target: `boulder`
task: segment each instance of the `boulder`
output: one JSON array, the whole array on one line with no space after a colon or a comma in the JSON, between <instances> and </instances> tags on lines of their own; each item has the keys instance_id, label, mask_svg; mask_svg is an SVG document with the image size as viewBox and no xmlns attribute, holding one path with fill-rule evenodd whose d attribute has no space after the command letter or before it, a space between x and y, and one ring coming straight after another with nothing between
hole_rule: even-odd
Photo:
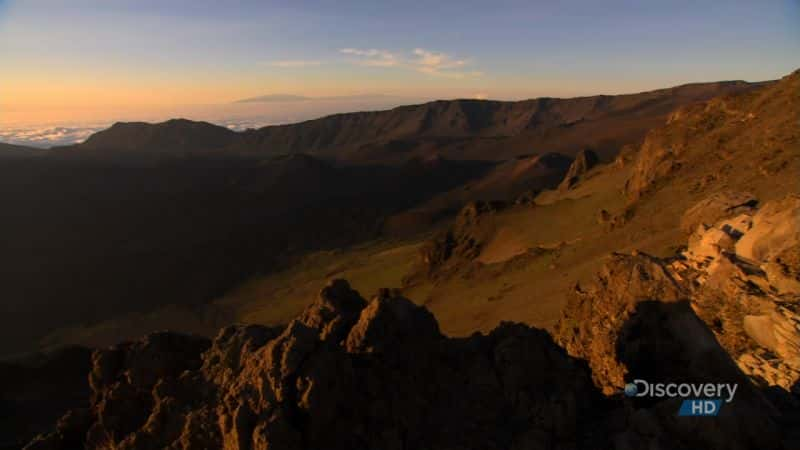
<instances>
[{"instance_id":1,"label":"boulder","mask_svg":"<svg viewBox=\"0 0 800 450\"><path fill-rule=\"evenodd\" d=\"M681 229L687 234L694 232L701 225L712 226L721 220L740 216L731 226L737 225L737 229L747 226L747 216L752 215L755 211L758 201L751 193L732 191L723 191L714 194L700 201L686 211L681 218Z\"/></svg>"},{"instance_id":2,"label":"boulder","mask_svg":"<svg viewBox=\"0 0 800 450\"><path fill-rule=\"evenodd\" d=\"M748 335L752 338L761 346L773 352L787 364L800 371L800 315L785 307L777 306L766 314L755 316L745 316L743 323L744 328Z\"/></svg>"},{"instance_id":3,"label":"boulder","mask_svg":"<svg viewBox=\"0 0 800 450\"><path fill-rule=\"evenodd\" d=\"M753 227L736 243L736 252L738 256L759 262L765 262L772 261L781 253L793 247L800 245L800 195L791 195L779 200L769 202L763 206L753 218Z\"/></svg>"},{"instance_id":4,"label":"boulder","mask_svg":"<svg viewBox=\"0 0 800 450\"><path fill-rule=\"evenodd\" d=\"M702 261L708 258L716 258L720 256L723 251L733 251L735 242L731 235L719 228L707 228L701 224L689 240L687 251L692 259Z\"/></svg>"}]
</instances>

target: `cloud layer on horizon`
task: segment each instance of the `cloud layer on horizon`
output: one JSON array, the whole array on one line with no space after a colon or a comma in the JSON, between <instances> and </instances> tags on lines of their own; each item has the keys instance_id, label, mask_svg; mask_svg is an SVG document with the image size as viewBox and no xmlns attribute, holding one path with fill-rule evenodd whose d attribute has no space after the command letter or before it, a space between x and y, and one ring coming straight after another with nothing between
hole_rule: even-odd
<instances>
[{"instance_id":1,"label":"cloud layer on horizon","mask_svg":"<svg viewBox=\"0 0 800 450\"><path fill-rule=\"evenodd\" d=\"M415 97L400 97L382 94L367 94L344 96L320 97L309 97L274 94L260 98L252 98L248 101L197 107L187 106L165 110L103 111L101 116L81 120L73 118L70 122L35 121L0 123L0 143L5 143L44 148L78 143L83 141L92 134L106 128L118 121L142 121L155 123L178 117L209 122L237 131L264 126L298 122L333 114L359 111L382 110L405 104L429 100Z\"/></svg>"},{"instance_id":2,"label":"cloud layer on horizon","mask_svg":"<svg viewBox=\"0 0 800 450\"><path fill-rule=\"evenodd\" d=\"M26 127L0 128L0 142L12 144L44 148L53 146L68 145L84 141L87 138L92 134L105 128L111 124L103 124L101 125L94 124L83 126L72 126L68 127L62 126Z\"/></svg>"}]
</instances>

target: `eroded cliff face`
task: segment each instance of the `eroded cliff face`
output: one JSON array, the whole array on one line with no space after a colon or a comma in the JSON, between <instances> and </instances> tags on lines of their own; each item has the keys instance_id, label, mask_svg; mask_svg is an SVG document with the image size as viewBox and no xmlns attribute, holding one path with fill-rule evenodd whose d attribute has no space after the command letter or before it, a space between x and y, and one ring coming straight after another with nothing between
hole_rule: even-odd
<instances>
[{"instance_id":1,"label":"eroded cliff face","mask_svg":"<svg viewBox=\"0 0 800 450\"><path fill-rule=\"evenodd\" d=\"M490 333L455 339L442 335L433 314L389 289L367 302L343 280L333 280L301 315L284 327L233 326L223 329L213 341L165 332L93 353L89 408L68 412L53 432L33 440L28 449L104 448L129 449L422 449L639 449L733 449L797 448L797 362L798 246L800 242L800 197L790 196L743 212L735 208L720 216L691 217L701 209L691 207L684 220L699 222L683 254L664 260L641 253L612 255L594 283L584 288L578 286L553 335L521 324L504 323ZM736 394L717 417L678 417L681 398L624 398L624 385L636 379L668 383L736 383Z\"/></svg>"}]
</instances>

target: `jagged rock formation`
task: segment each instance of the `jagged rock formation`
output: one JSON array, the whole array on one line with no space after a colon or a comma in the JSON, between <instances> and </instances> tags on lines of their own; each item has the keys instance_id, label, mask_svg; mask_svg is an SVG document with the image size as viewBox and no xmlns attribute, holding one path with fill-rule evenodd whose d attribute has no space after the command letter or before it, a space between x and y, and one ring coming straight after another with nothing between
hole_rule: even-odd
<instances>
[{"instance_id":1,"label":"jagged rock formation","mask_svg":"<svg viewBox=\"0 0 800 450\"><path fill-rule=\"evenodd\" d=\"M479 255L487 237L491 235L493 225L491 219L493 213L505 207L503 202L471 202L461 209L456 218L454 225L436 236L420 249L421 267L420 271L428 277L442 271L448 266L457 265L458 262L470 261Z\"/></svg>"},{"instance_id":2,"label":"jagged rock formation","mask_svg":"<svg viewBox=\"0 0 800 450\"><path fill-rule=\"evenodd\" d=\"M596 165L598 161L597 155L592 150L581 150L576 156L569 168L563 180L558 187L558 191L567 191L576 185L583 175Z\"/></svg>"},{"instance_id":3,"label":"jagged rock formation","mask_svg":"<svg viewBox=\"0 0 800 450\"><path fill-rule=\"evenodd\" d=\"M144 341L95 353L92 374L92 400L89 412L75 412L58 423L58 430L33 442L28 448L68 448L70 439L85 433L87 448L232 448L325 449L500 448L586 448L602 405L584 364L567 356L544 331L506 323L490 334L450 340L440 334L437 323L429 312L388 290L367 303L343 281L334 281L322 291L316 302L285 328L238 326L223 329L208 350L200 354L209 345L201 340L169 334L150 336ZM152 371L141 371L146 361L156 365Z\"/></svg>"}]
</instances>

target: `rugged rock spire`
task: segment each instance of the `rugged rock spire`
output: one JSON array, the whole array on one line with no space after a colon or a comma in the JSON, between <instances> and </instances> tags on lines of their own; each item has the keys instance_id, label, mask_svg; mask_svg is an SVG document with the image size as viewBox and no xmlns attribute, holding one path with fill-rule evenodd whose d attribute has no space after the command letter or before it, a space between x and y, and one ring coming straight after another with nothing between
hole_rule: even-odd
<instances>
[{"instance_id":1,"label":"rugged rock spire","mask_svg":"<svg viewBox=\"0 0 800 450\"><path fill-rule=\"evenodd\" d=\"M565 177L558 187L559 191L565 191L574 187L582 177L584 175L598 163L598 156L591 150L584 149L584 150L579 151L569 168Z\"/></svg>"}]
</instances>

